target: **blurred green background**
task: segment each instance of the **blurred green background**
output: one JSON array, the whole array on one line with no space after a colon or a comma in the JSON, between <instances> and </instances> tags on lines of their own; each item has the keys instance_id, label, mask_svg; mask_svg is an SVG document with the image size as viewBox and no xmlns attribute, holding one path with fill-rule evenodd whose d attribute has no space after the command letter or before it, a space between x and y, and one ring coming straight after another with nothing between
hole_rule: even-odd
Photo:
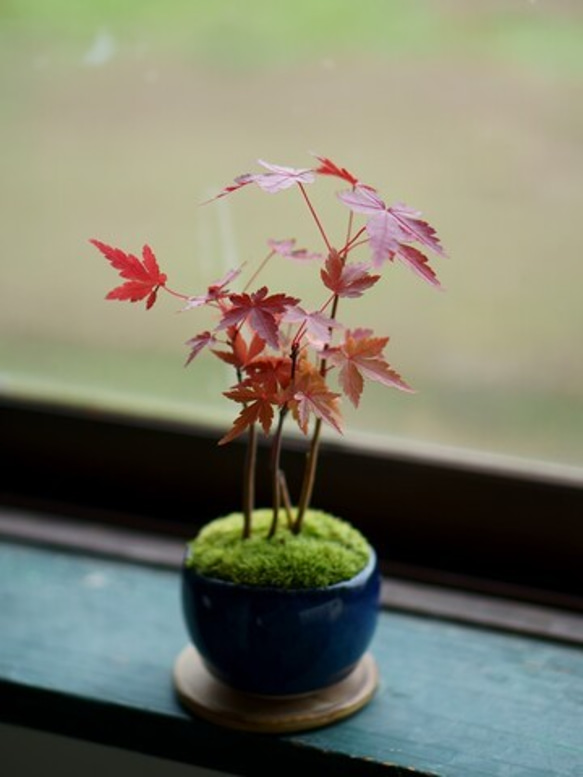
<instances>
[{"instance_id":1,"label":"blurred green background","mask_svg":"<svg viewBox=\"0 0 583 777\"><path fill-rule=\"evenodd\" d=\"M220 395L234 380L224 365L205 357L184 371L185 341L210 323L196 311L177 315L175 301L164 298L152 311L102 300L117 278L87 241L92 236L135 252L148 241L173 287L197 294L235 263L262 259L266 239L296 236L301 244L319 251L318 237L295 192L271 197L250 189L207 207L198 204L240 173L253 169L258 158L299 167L310 164L309 150L328 155L376 187L388 201L401 200L417 208L435 225L451 258L433 261L447 292L437 293L401 265L388 267L382 282L362 302L347 302L344 317L391 336L388 360L419 391L414 396L367 385L359 413L346 412L348 427L383 445L412 446L422 442L583 466L583 243L579 221L583 208L583 6L578 2L424 0L404 1L185 2L113 1L74 4L60 0L4 0L0 5L0 116L3 144L0 184L1 231L0 390L5 393L172 418L209 421L223 428L236 409ZM339 186L323 181L313 193L331 234L344 234L345 210L330 196ZM310 269L285 266L271 266L265 280L274 288L285 282L310 296Z\"/></svg>"}]
</instances>

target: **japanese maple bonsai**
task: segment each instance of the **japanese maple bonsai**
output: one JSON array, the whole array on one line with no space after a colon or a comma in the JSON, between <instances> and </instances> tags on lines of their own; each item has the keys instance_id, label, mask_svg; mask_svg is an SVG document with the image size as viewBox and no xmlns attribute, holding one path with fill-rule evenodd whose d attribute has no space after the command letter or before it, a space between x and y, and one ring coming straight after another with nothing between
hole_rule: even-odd
<instances>
[{"instance_id":1,"label":"japanese maple bonsai","mask_svg":"<svg viewBox=\"0 0 583 777\"><path fill-rule=\"evenodd\" d=\"M235 267L197 296L172 290L149 245L143 246L142 259L97 240L91 241L119 273L124 282L108 293L107 298L155 305L160 290L181 301L183 310L211 309L216 316L216 325L188 339L188 365L206 348L233 368L234 382L223 394L241 408L231 427L218 443L224 445L244 434L247 438L241 512L213 521L190 543L185 563L185 593L190 631L213 672L236 687L266 693L298 693L336 681L350 671L373 635L378 579L374 552L358 531L341 520L310 508L323 423L340 433L342 429L340 403L343 396L358 408L366 379L403 391L412 390L385 359L386 336L376 336L368 327L348 328L342 324L340 304L362 296L380 280L380 271L399 259L425 281L436 287L440 285L423 249L445 255L433 228L415 211L402 204L385 205L377 190L325 157L317 157L313 167L297 169L259 162L264 171L239 176L213 199L222 198L247 187L256 187L269 194L290 191L301 197L321 243L320 252L297 248L293 239L268 239L266 250L240 290L235 289L247 267ZM267 592L269 613L274 589L294 593L328 589L349 591L354 582L358 592L352 610L362 622L357 628L349 624L347 630L363 632L359 644L317 678L310 672L298 682L281 669L283 659L279 654L263 683L246 679L264 671L267 662L264 631L254 640L253 654L242 657L241 630L248 637L232 600L223 598L238 585L247 609L251 590ZM314 266L322 294L320 307L312 311L291 293L270 290L258 280L261 272L272 260ZM346 188L337 194L339 206L347 208L346 228L333 240L309 197L309 187L322 178L338 178ZM284 426L289 419L309 438L304 475L296 502L291 499L281 460ZM268 508L255 509L256 454L258 427L271 439L270 472L272 503ZM232 626L221 624L215 634L201 637L205 608L216 595L216 608L230 611ZM304 648L303 664L317 664L314 655L322 646L322 635ZM294 651L301 654L295 634L297 616L291 631L278 622L279 642L295 641ZM228 664L239 659L241 666L233 671ZM344 644L346 639L337 635L331 640ZM265 609L255 618L265 620Z\"/></svg>"}]
</instances>

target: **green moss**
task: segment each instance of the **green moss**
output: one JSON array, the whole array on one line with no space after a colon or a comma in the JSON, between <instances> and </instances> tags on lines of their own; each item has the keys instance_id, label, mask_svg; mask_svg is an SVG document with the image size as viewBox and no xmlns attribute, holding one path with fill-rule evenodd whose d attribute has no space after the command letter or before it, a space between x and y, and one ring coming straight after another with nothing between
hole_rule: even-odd
<instances>
[{"instance_id":1,"label":"green moss","mask_svg":"<svg viewBox=\"0 0 583 777\"><path fill-rule=\"evenodd\" d=\"M242 584L292 589L327 586L351 578L366 566L371 550L365 538L349 524L324 512L310 510L306 514L302 531L299 535L292 534L287 528L284 511L280 512L279 528L273 539L267 539L272 514L269 509L254 511L252 537L243 541L241 537L243 517L238 513L214 520L203 528L194 540L189 543L186 564L207 576Z\"/></svg>"}]
</instances>

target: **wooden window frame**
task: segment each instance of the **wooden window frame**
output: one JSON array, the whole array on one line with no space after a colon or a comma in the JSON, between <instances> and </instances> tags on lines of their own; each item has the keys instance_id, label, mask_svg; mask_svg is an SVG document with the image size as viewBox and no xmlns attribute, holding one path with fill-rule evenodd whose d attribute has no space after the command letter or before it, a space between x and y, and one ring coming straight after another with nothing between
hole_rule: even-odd
<instances>
[{"instance_id":1,"label":"wooden window frame","mask_svg":"<svg viewBox=\"0 0 583 777\"><path fill-rule=\"evenodd\" d=\"M583 611L583 478L577 469L502 462L492 457L426 450L406 451L372 448L358 442L350 446L336 442L323 445L313 503L353 522L366 534L379 552L384 572L393 576ZM100 410L40 403L6 397L0 400L0 431L5 455L0 477L0 503L90 521L113 524L173 536L192 536L205 521L238 508L244 443L217 448L217 429L122 415ZM300 480L306 447L294 442L285 452L285 466L292 484ZM258 482L257 503L268 503L267 483ZM267 466L267 449L260 448L260 466Z\"/></svg>"}]
</instances>

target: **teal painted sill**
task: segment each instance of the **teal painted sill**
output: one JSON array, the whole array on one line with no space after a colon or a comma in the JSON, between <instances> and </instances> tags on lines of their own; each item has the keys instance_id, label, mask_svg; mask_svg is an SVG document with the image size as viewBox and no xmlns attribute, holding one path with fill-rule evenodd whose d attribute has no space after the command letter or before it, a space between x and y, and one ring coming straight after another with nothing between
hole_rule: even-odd
<instances>
[{"instance_id":1,"label":"teal painted sill","mask_svg":"<svg viewBox=\"0 0 583 777\"><path fill-rule=\"evenodd\" d=\"M437 775L444 777L579 777L583 772L582 712L583 708L583 651L575 646L403 613L383 611L372 649L382 672L381 688L370 705L352 718L318 731L282 737L252 735L224 730L187 715L174 697L171 674L174 658L188 641L181 617L178 572L128 562L4 541L0 545L0 720L240 775L262 774L270 762L278 776L321 773L339 775Z\"/></svg>"}]
</instances>

